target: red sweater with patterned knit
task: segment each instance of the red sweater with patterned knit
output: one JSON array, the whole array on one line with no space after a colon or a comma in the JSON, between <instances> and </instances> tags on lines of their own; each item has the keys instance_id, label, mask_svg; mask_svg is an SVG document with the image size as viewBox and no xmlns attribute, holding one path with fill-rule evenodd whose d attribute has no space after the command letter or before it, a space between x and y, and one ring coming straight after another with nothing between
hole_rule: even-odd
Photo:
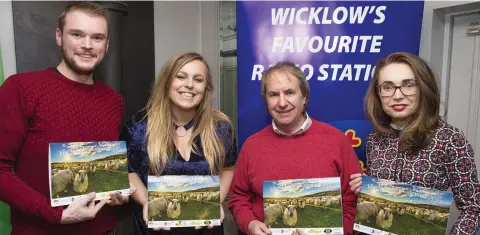
<instances>
[{"instance_id":1,"label":"red sweater with patterned knit","mask_svg":"<svg viewBox=\"0 0 480 235\"><path fill-rule=\"evenodd\" d=\"M349 189L350 174L361 172L359 161L350 144L344 134L333 127L321 122L313 120L312 126L304 133L294 136L281 136L275 133L271 125L248 138L242 147L236 166L230 192L231 196L228 206L232 212L238 226L241 231L248 234L248 224L253 220L264 221L262 183L266 180L301 179L307 178L340 177L341 181L344 230L345 234L353 234L353 224L356 211L356 195Z\"/></svg>"},{"instance_id":2,"label":"red sweater with patterned knit","mask_svg":"<svg viewBox=\"0 0 480 235\"><path fill-rule=\"evenodd\" d=\"M51 207L50 202L48 155L49 143L54 142L113 141L118 140L124 107L123 99L118 93L104 84L96 82L92 85L83 84L70 80L56 72L52 67L42 71L21 73L9 77L0 88L0 200L10 205L11 210L12 234L33 234L37 235L50 234L103 234L115 227L115 209L107 205L102 208L93 220L74 224L64 225L60 223L64 207Z\"/></svg>"}]
</instances>

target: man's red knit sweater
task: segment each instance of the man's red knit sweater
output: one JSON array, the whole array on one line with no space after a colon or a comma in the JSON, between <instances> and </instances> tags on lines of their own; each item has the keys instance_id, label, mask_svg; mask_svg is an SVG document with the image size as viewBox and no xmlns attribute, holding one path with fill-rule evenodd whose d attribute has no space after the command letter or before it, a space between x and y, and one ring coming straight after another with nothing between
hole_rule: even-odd
<instances>
[{"instance_id":1,"label":"man's red knit sweater","mask_svg":"<svg viewBox=\"0 0 480 235\"><path fill-rule=\"evenodd\" d=\"M11 206L12 234L33 234L37 235L50 234L104 234L115 226L115 214L114 209L107 205L102 208L93 220L75 224L64 225L60 223L63 207L51 207L49 196L48 147L51 142L61 142L112 141L118 140L119 133L124 107L123 99L118 93L104 84L96 82L92 85L83 84L70 80L50 68L43 71L22 73L10 76L0 88L0 199Z\"/></svg>"},{"instance_id":2,"label":"man's red knit sweater","mask_svg":"<svg viewBox=\"0 0 480 235\"><path fill-rule=\"evenodd\" d=\"M291 136L281 136L275 133L271 125L248 138L242 148L236 166L230 191L231 197L229 201L229 207L241 231L248 234L248 224L253 220L264 221L262 183L266 180L301 179L307 178L340 177L342 190L343 224L345 234L353 234L353 224L356 211L356 195L349 189L350 174L361 172L359 161L350 144L343 133L333 127L321 122L313 120L312 126L305 132L299 135Z\"/></svg>"}]
</instances>

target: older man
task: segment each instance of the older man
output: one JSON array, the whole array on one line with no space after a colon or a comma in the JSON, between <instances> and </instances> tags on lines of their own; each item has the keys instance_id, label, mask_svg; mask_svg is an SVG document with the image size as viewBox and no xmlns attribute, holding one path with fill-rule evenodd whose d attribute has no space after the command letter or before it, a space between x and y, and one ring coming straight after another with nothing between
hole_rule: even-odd
<instances>
[{"instance_id":1,"label":"older man","mask_svg":"<svg viewBox=\"0 0 480 235\"><path fill-rule=\"evenodd\" d=\"M358 159L344 134L340 131L331 126L311 118L306 112L310 90L308 83L302 71L291 62L281 62L267 70L262 77L262 83L261 94L267 105L269 112L273 119L272 124L251 136L245 142L240 153L230 190L231 196L229 207L232 211L241 232L253 235L272 234L263 222L264 216L262 184L265 180L301 179L306 178L340 177L342 189L343 225L345 234L352 234L356 203L355 193L349 189L349 176L353 173L357 173L361 171Z\"/></svg>"}]
</instances>

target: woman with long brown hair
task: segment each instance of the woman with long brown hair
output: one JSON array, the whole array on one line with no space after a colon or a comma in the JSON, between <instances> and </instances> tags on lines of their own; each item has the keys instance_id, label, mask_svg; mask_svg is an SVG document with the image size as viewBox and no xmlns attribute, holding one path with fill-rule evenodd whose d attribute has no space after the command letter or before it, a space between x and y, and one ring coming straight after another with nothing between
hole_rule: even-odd
<instances>
[{"instance_id":1,"label":"woman with long brown hair","mask_svg":"<svg viewBox=\"0 0 480 235\"><path fill-rule=\"evenodd\" d=\"M230 120L226 115L212 107L213 89L213 84L209 67L204 58L197 53L190 52L176 55L167 62L154 82L149 100L145 109L137 113L124 127L121 138L127 142L128 157L129 179L138 190L131 197L142 206L135 209L134 222L138 234L156 234L153 230L146 227L148 202L147 197L147 183L148 175L220 175L220 199L222 203L227 194L233 175L233 166L236 162L237 156L237 149ZM199 228L172 228L168 234L176 235L203 234L223 234L221 226L209 229ZM168 227L155 230L170 230ZM221 213L223 218L223 207Z\"/></svg>"},{"instance_id":2,"label":"woman with long brown hair","mask_svg":"<svg viewBox=\"0 0 480 235\"><path fill-rule=\"evenodd\" d=\"M473 149L461 131L442 120L439 114L440 106L440 95L434 74L425 61L410 53L397 52L379 60L365 98L365 107L367 115L376 130L367 137L366 149L367 174L374 177L406 183L414 185L446 191L451 187L456 204L461 213L450 234L475 234L479 227L480 221L480 186L476 169ZM350 183L352 190L358 193L361 185L361 174L354 174Z\"/></svg>"}]
</instances>

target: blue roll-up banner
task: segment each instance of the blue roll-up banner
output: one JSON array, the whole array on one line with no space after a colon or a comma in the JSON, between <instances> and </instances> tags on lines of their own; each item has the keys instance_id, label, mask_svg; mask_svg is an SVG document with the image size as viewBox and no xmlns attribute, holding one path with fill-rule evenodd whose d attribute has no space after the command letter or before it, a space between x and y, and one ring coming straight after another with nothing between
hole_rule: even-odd
<instances>
[{"instance_id":1,"label":"blue roll-up banner","mask_svg":"<svg viewBox=\"0 0 480 235\"><path fill-rule=\"evenodd\" d=\"M393 52L402 51L418 55L424 3L423 1L372 1L360 2L354 1L274 2L266 1L262 2L238 1L237 5L238 121L239 148L249 136L269 125L272 120L260 95L261 75L266 68L280 61L287 60L294 62L303 70L309 82L311 90L307 112L314 119L325 122L344 132L349 138L362 164L365 162L365 139L373 129L364 112L363 107L364 96L377 60Z\"/></svg>"}]
</instances>

